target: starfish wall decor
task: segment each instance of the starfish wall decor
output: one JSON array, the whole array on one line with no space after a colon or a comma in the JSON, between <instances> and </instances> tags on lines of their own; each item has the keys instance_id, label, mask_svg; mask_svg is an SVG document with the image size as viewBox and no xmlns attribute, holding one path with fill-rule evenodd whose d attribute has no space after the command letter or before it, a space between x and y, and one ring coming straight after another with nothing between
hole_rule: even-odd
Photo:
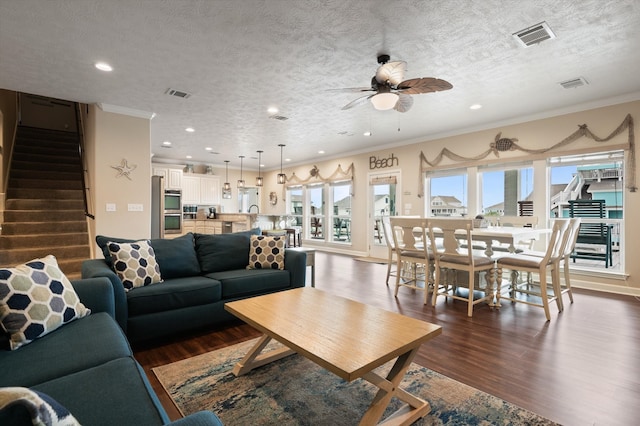
<instances>
[{"instance_id":1,"label":"starfish wall decor","mask_svg":"<svg viewBox=\"0 0 640 426\"><path fill-rule=\"evenodd\" d=\"M132 180L130 174L136 169L137 165L129 165L127 160L123 158L119 166L112 166L110 167L118 171L117 175L116 173L116 178L118 178L123 176L130 180Z\"/></svg>"}]
</instances>

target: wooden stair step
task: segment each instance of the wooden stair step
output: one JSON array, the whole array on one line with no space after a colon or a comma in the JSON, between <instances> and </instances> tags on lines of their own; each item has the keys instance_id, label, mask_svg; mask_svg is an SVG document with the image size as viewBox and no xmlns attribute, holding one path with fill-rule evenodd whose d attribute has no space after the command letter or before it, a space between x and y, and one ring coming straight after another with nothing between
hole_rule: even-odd
<instances>
[{"instance_id":1,"label":"wooden stair step","mask_svg":"<svg viewBox=\"0 0 640 426\"><path fill-rule=\"evenodd\" d=\"M84 210L56 210L52 211L44 210L6 210L4 213L4 217L5 223L12 222L56 222L79 221L85 219Z\"/></svg>"},{"instance_id":2,"label":"wooden stair step","mask_svg":"<svg viewBox=\"0 0 640 426\"><path fill-rule=\"evenodd\" d=\"M0 265L4 267L24 263L36 258L41 258L51 254L55 256L58 260L73 258L83 258L88 259L90 256L90 248L88 244L80 245L61 247L55 247L33 248L8 250L0 251Z\"/></svg>"},{"instance_id":3,"label":"wooden stair step","mask_svg":"<svg viewBox=\"0 0 640 426\"><path fill-rule=\"evenodd\" d=\"M33 178L20 178L10 177L9 189L19 189L23 188L42 189L69 189L82 190L82 184L79 177L75 180L45 180Z\"/></svg>"},{"instance_id":4,"label":"wooden stair step","mask_svg":"<svg viewBox=\"0 0 640 426\"><path fill-rule=\"evenodd\" d=\"M47 164L33 163L30 168L12 168L10 179L31 179L54 180L76 180L81 178L82 171L79 168L77 164L70 166L61 165L59 164L54 167L50 167Z\"/></svg>"},{"instance_id":5,"label":"wooden stair step","mask_svg":"<svg viewBox=\"0 0 640 426\"><path fill-rule=\"evenodd\" d=\"M83 191L79 189L52 189L30 188L17 189L13 188L7 190L7 194L6 196L7 200L12 199L28 199L51 200L83 200Z\"/></svg>"},{"instance_id":6,"label":"wooden stair step","mask_svg":"<svg viewBox=\"0 0 640 426\"><path fill-rule=\"evenodd\" d=\"M14 162L37 163L50 163L52 160L58 163L78 164L79 154L76 147L75 152L70 150L64 151L43 148L37 149L35 147L28 150L22 150L18 149L14 150L13 157L12 156Z\"/></svg>"},{"instance_id":7,"label":"wooden stair step","mask_svg":"<svg viewBox=\"0 0 640 426\"><path fill-rule=\"evenodd\" d=\"M54 222L15 222L2 224L1 235L7 235L36 234L62 233L81 232L87 232L87 223L85 217L80 221Z\"/></svg>"},{"instance_id":8,"label":"wooden stair step","mask_svg":"<svg viewBox=\"0 0 640 426\"><path fill-rule=\"evenodd\" d=\"M5 205L6 211L21 210L40 211L65 210L75 210L84 211L84 203L82 199L7 199Z\"/></svg>"},{"instance_id":9,"label":"wooden stair step","mask_svg":"<svg viewBox=\"0 0 640 426\"><path fill-rule=\"evenodd\" d=\"M53 248L69 245L79 245L88 244L88 233L84 232L72 233L59 233L19 235L0 235L0 250L7 250L37 248Z\"/></svg>"}]
</instances>

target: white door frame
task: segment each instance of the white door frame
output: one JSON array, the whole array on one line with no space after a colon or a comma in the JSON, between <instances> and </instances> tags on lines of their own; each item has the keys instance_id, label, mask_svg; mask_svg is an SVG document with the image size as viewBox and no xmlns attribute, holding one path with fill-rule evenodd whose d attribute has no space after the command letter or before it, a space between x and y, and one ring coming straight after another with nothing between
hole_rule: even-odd
<instances>
[{"instance_id":1,"label":"white door frame","mask_svg":"<svg viewBox=\"0 0 640 426\"><path fill-rule=\"evenodd\" d=\"M380 234L382 238L382 243L380 244L377 237L374 233L375 221L374 203L375 199L371 182L373 178L394 176L397 182L396 184L395 205L396 215L400 214L400 209L402 205L401 176L401 169L392 169L383 171L369 172L367 175L367 229L366 233L367 237L368 256L377 258L386 259L388 256L388 249L385 242L382 229L380 229Z\"/></svg>"}]
</instances>

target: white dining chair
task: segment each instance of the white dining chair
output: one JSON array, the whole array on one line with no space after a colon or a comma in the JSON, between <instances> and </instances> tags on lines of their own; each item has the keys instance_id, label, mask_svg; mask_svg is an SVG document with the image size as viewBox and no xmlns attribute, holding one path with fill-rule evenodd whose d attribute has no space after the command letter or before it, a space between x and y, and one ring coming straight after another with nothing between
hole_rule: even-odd
<instances>
[{"instance_id":1,"label":"white dining chair","mask_svg":"<svg viewBox=\"0 0 640 426\"><path fill-rule=\"evenodd\" d=\"M570 279L570 273L571 255L575 249L579 233L581 222L581 218L571 218L569 221L569 226L563 237L561 254L557 260L557 264L554 268L555 276L553 277L554 283L560 302L560 310L564 311L564 303L562 299L562 294L568 294L570 302L573 303L573 297ZM537 251L526 251L522 254L544 257L545 253ZM563 267L564 285L560 277L560 266L561 262Z\"/></svg>"},{"instance_id":2,"label":"white dining chair","mask_svg":"<svg viewBox=\"0 0 640 426\"><path fill-rule=\"evenodd\" d=\"M427 220L429 244L429 250L433 252L434 262L434 288L432 296L432 305L436 307L437 297L441 295L449 298L466 301L468 305L468 316L472 317L474 305L484 302L492 304L494 296L494 284L495 260L487 256L481 251L473 250L473 240L472 235L473 219L431 218ZM457 271L466 271L468 276L467 282L463 285L467 287L468 291L466 296L458 294L458 287L462 285L457 279ZM486 281L484 289L480 287L480 282L476 278L476 273L485 272ZM441 274L446 271L452 271L453 280L441 279ZM481 290L484 294L480 298L475 298L475 290ZM466 248L461 248L459 240L465 240ZM438 242L436 235L442 235L442 244Z\"/></svg>"},{"instance_id":3,"label":"white dining chair","mask_svg":"<svg viewBox=\"0 0 640 426\"><path fill-rule=\"evenodd\" d=\"M397 258L396 275L396 282L394 296L397 297L400 286L424 292L424 304L427 304L429 287L432 281L430 278L431 275L433 258L428 252L428 248L424 242L426 235L426 222L424 218L404 217L390 217L391 232L394 242L396 258Z\"/></svg>"},{"instance_id":4,"label":"white dining chair","mask_svg":"<svg viewBox=\"0 0 640 426\"><path fill-rule=\"evenodd\" d=\"M383 233L384 238L388 251L387 267L386 280L386 284L388 287L390 277L396 275L396 270L393 270L394 261L396 258L396 248L393 236L392 235L392 230L389 216L383 216L381 219L382 223Z\"/></svg>"},{"instance_id":5,"label":"white dining chair","mask_svg":"<svg viewBox=\"0 0 640 426\"><path fill-rule=\"evenodd\" d=\"M559 286L559 263L568 237L566 233L570 225L570 219L555 219L553 225L552 231L547 244L547 249L542 256L531 253L509 254L497 259L497 279L496 306L500 307L501 300L508 300L519 303L543 307L547 321L551 320L549 302L555 301L560 313L563 308ZM513 271L537 273L539 280L537 286L530 282L519 283L512 280L506 285L507 291L503 291L502 276L504 268ZM551 277L551 290L548 285L548 273ZM541 302L536 301L539 297Z\"/></svg>"}]
</instances>

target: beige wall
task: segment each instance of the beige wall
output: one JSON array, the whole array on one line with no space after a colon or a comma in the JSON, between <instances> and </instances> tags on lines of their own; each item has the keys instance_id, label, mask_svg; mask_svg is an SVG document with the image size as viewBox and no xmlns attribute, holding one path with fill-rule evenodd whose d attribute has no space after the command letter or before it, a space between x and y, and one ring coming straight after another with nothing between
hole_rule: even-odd
<instances>
[{"instance_id":1,"label":"beige wall","mask_svg":"<svg viewBox=\"0 0 640 426\"><path fill-rule=\"evenodd\" d=\"M340 163L345 170L352 162L355 168L352 235L353 245L347 248L343 245L328 245L360 255L368 253L367 234L368 230L367 215L368 192L367 177L369 173L369 157L373 155L387 159L392 153L399 159L399 167L375 170L401 170L399 207L402 214L424 215L424 199L420 197L420 162L419 157L421 150L428 160L433 160L445 147L457 154L466 157L474 157L486 151L498 133L502 132L502 137L517 138L520 146L530 149L543 148L556 144L577 130L579 125L586 124L595 135L604 138L613 132L622 122L628 113L635 118L640 117L640 101L622 104L475 132L376 151L369 153L343 157L313 164L318 166L321 175L330 176ZM624 252L627 276L613 276L576 275L576 285L608 291L640 294L640 264L632 254L640 252L640 222L633 220L633 213L640 208L639 193L626 190L624 203L626 212ZM595 147L605 149L627 143L629 131L625 132L608 142L600 143L584 138L548 154L554 156L563 153L590 150ZM521 151L500 152L500 158L492 154L482 161L462 163L446 159L441 166L451 168L474 164L498 163L545 157L526 154ZM275 171L265 175L265 194L277 190L279 201L276 206L263 205L262 213L269 214L285 214L286 203L282 202L283 188L275 183ZM311 164L285 168L288 177L294 172L301 180L308 179ZM403 210L406 205L412 206L410 211Z\"/></svg>"},{"instance_id":2,"label":"beige wall","mask_svg":"<svg viewBox=\"0 0 640 426\"><path fill-rule=\"evenodd\" d=\"M150 133L150 123L148 119L134 117L103 111L93 104L90 108L86 121L87 132L86 136L88 160L94 205L95 222L92 227L94 235L103 235L135 239L150 238L151 166ZM118 172L111 166L119 166L124 158L130 166L137 166L128 179L123 176L117 178ZM143 211L128 211L128 204L142 204ZM106 212L106 203L116 204L116 212ZM102 253L96 252L96 256L100 257Z\"/></svg>"}]
</instances>

